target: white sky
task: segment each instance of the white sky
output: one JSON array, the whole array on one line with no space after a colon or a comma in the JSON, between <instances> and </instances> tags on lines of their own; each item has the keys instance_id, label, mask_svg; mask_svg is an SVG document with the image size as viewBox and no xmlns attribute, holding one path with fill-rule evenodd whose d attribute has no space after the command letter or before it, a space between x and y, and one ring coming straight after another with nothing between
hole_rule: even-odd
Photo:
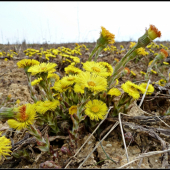
<instances>
[{"instance_id":1,"label":"white sky","mask_svg":"<svg viewBox=\"0 0 170 170\"><path fill-rule=\"evenodd\" d=\"M30 2L26 1L25 2L9 1L8 2L0 1L0 44L9 42L11 43L22 42L25 38L27 43L42 43L46 41L50 43L84 42L93 42L97 40L101 30L101 26L103 26L112 33L115 34L115 41L127 41L131 40L136 41L145 32L145 28L149 28L150 23L154 25L162 32L162 37L155 40L165 41L170 39L170 11L169 13L170 6L170 2L162 1L156 2L138 2L114 1L96 2L66 1L51 1L39 2L34 1Z\"/></svg>"}]
</instances>

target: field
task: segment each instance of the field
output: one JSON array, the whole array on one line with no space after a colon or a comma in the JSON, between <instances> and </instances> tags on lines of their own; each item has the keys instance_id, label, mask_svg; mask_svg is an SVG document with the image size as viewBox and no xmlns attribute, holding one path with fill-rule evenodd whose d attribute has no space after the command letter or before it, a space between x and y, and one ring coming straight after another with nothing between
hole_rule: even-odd
<instances>
[{"instance_id":1,"label":"field","mask_svg":"<svg viewBox=\"0 0 170 170\"><path fill-rule=\"evenodd\" d=\"M53 93L54 99L63 103L59 106L58 113L54 116L48 117L47 113L43 112L35 125L35 129L29 134L29 129L24 128L18 131L9 127L7 121L16 115L4 114L3 108L20 107L28 103L32 104L36 103L33 96L36 96L37 100L50 100L50 92L44 88L46 97L42 97L43 91L37 81L33 86L27 85L38 78L33 76L29 79L23 67L16 64L23 59L33 59L42 62L57 63L55 72L61 80L66 74L65 68L72 63L75 62L76 67L82 69L86 67L81 65L87 61L96 44L97 43L90 43L48 44L28 44L24 43L15 45L0 45L0 52L4 52L0 56L0 132L12 141L11 157L6 155L7 159L3 158L0 163L0 168L66 168L77 168L83 163L81 168L116 168L125 166L125 168L169 168L170 159L169 152L165 151L170 149L170 129L169 131L170 121L170 84L169 80L170 76L170 71L169 67L170 61L169 52L170 46L170 42L164 41L165 42L154 41L145 47L144 50L126 64L114 85L122 95L117 95L112 94L111 97L100 91L100 96L97 97L98 92L91 93L87 91L74 96L71 90L60 91L59 86L55 85L56 79L51 81L50 87L55 86ZM70 108L81 98L82 102L78 106L84 106L88 100L84 102L85 98L85 94L90 96L90 99L97 99L107 103L107 109L110 109L107 117L99 120L91 119L92 115L83 117L84 108L79 107L79 117L73 116L72 112ZM101 51L97 58L96 62L106 62L110 64L114 71L116 65L134 45L132 42L115 42L113 46L109 45ZM122 85L129 81L137 85L144 83L148 84L149 79L150 88L154 87L154 92L140 93L139 97L133 98L133 94L131 95L122 88ZM146 78L146 74L150 65L159 53L161 49L167 50L168 54L166 58L158 60L150 71L148 79ZM104 121L76 156L72 158L74 155L99 124L102 119ZM91 151L92 153L88 159L82 163ZM50 144L50 152L47 151L47 143ZM52 105L48 115L53 114ZM108 132L110 132L101 143L100 142ZM137 159L128 165L126 161L131 161ZM40 135L38 144L36 135ZM48 139L48 142L42 142L42 139ZM115 125L114 130L108 131ZM135 85L132 89L135 94ZM94 108L97 113L98 108ZM122 136L122 131L124 134L124 139ZM96 150L92 151L96 145ZM44 120L43 116L49 121ZM45 52L44 55L39 54ZM75 57L70 58L71 55ZM79 122L82 115L81 122ZM73 126L76 130L74 132Z\"/></svg>"}]
</instances>

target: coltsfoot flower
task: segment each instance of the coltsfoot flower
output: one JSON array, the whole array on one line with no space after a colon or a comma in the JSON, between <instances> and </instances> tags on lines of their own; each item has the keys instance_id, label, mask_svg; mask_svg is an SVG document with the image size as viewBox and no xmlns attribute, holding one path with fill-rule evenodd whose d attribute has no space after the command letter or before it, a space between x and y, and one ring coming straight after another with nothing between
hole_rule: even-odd
<instances>
[{"instance_id":1,"label":"coltsfoot flower","mask_svg":"<svg viewBox=\"0 0 170 170\"><path fill-rule=\"evenodd\" d=\"M101 27L102 31L100 33L100 39L99 37L100 41L100 42L104 42L103 45L104 43L109 44L113 44L115 42L114 37L115 39L115 35L111 33L102 26Z\"/></svg>"},{"instance_id":2,"label":"coltsfoot flower","mask_svg":"<svg viewBox=\"0 0 170 170\"><path fill-rule=\"evenodd\" d=\"M121 87L124 91L125 92L129 94L130 97L131 95L134 99L138 99L140 96L139 90L140 87L137 85L129 81L127 81L127 82L121 85ZM142 89L140 89L140 90L144 90Z\"/></svg>"},{"instance_id":3,"label":"coltsfoot flower","mask_svg":"<svg viewBox=\"0 0 170 170\"><path fill-rule=\"evenodd\" d=\"M82 72L83 71L78 68L71 65L68 66L64 68L66 74L78 74Z\"/></svg>"},{"instance_id":4,"label":"coltsfoot flower","mask_svg":"<svg viewBox=\"0 0 170 170\"><path fill-rule=\"evenodd\" d=\"M51 70L55 68L54 67L58 66L57 65L56 63L40 63L42 64L31 66L28 70L28 72L31 72L33 76L34 75L35 75L39 73L47 73Z\"/></svg>"},{"instance_id":5,"label":"coltsfoot flower","mask_svg":"<svg viewBox=\"0 0 170 170\"><path fill-rule=\"evenodd\" d=\"M90 117L91 120L97 120L97 122L100 118L102 120L107 113L108 108L106 104L106 103L103 102L99 100L94 99L96 100L89 101L85 106L86 110L85 108L85 114Z\"/></svg>"},{"instance_id":6,"label":"coltsfoot flower","mask_svg":"<svg viewBox=\"0 0 170 170\"><path fill-rule=\"evenodd\" d=\"M113 68L109 63L105 62L99 62L99 64L103 65L107 70L109 76L111 76L113 72Z\"/></svg>"},{"instance_id":7,"label":"coltsfoot flower","mask_svg":"<svg viewBox=\"0 0 170 170\"><path fill-rule=\"evenodd\" d=\"M5 157L6 159L6 156L10 156L9 152L13 152L10 150L12 147L10 139L8 139L4 136L3 136L1 137L0 138L0 158Z\"/></svg>"},{"instance_id":8,"label":"coltsfoot flower","mask_svg":"<svg viewBox=\"0 0 170 170\"><path fill-rule=\"evenodd\" d=\"M37 79L36 79L33 81L31 83L32 86L39 84L43 79L41 77Z\"/></svg>"},{"instance_id":9,"label":"coltsfoot flower","mask_svg":"<svg viewBox=\"0 0 170 170\"><path fill-rule=\"evenodd\" d=\"M146 95L151 95L154 91L154 87L150 84L149 84ZM144 89L146 89L142 91L143 95L146 90L147 84L148 83L143 83L138 86L142 88Z\"/></svg>"},{"instance_id":10,"label":"coltsfoot flower","mask_svg":"<svg viewBox=\"0 0 170 170\"><path fill-rule=\"evenodd\" d=\"M77 76L76 83L80 85L81 86L86 87L93 92L97 93L102 91L106 91L107 89L107 82L106 78L99 76L94 73L87 72L83 72L81 73Z\"/></svg>"},{"instance_id":11,"label":"coltsfoot flower","mask_svg":"<svg viewBox=\"0 0 170 170\"><path fill-rule=\"evenodd\" d=\"M23 59L18 62L17 63L18 68L23 68L32 66L40 64L40 62L36 60L32 59Z\"/></svg>"},{"instance_id":12,"label":"coltsfoot flower","mask_svg":"<svg viewBox=\"0 0 170 170\"><path fill-rule=\"evenodd\" d=\"M154 25L150 25L149 29L148 30L148 35L151 40L153 40L158 37L161 37L161 33Z\"/></svg>"},{"instance_id":13,"label":"coltsfoot flower","mask_svg":"<svg viewBox=\"0 0 170 170\"><path fill-rule=\"evenodd\" d=\"M91 61L85 61L87 62L83 63L83 66L84 70L94 73L95 73L100 76L106 77L109 76L109 75L106 68L101 64L97 62Z\"/></svg>"},{"instance_id":14,"label":"coltsfoot flower","mask_svg":"<svg viewBox=\"0 0 170 170\"><path fill-rule=\"evenodd\" d=\"M37 103L36 110L38 113L43 114L49 110L54 111L55 110L58 105L59 107L59 103L60 104L58 100L51 101L47 100L46 101L42 102L44 101L40 101Z\"/></svg>"},{"instance_id":15,"label":"coltsfoot flower","mask_svg":"<svg viewBox=\"0 0 170 170\"><path fill-rule=\"evenodd\" d=\"M35 105L33 104L28 103L28 104L23 105L17 108L16 120L14 119L9 119L7 122L10 127L15 129L20 130L26 128L30 125L34 123L36 116L36 114Z\"/></svg>"},{"instance_id":16,"label":"coltsfoot flower","mask_svg":"<svg viewBox=\"0 0 170 170\"><path fill-rule=\"evenodd\" d=\"M69 114L72 115L77 113L77 107L78 106L74 105L70 107L69 110Z\"/></svg>"},{"instance_id":17,"label":"coltsfoot flower","mask_svg":"<svg viewBox=\"0 0 170 170\"><path fill-rule=\"evenodd\" d=\"M121 94L120 90L116 88L113 88L109 90L108 94L112 96L114 95L115 96L120 96Z\"/></svg>"}]
</instances>

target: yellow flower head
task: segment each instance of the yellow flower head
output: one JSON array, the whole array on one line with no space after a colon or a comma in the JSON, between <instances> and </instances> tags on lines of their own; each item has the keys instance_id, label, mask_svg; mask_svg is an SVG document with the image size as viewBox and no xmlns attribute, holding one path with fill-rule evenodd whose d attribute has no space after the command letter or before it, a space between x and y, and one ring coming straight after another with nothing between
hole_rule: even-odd
<instances>
[{"instance_id":1,"label":"yellow flower head","mask_svg":"<svg viewBox=\"0 0 170 170\"><path fill-rule=\"evenodd\" d=\"M149 84L146 95L151 95L154 91L154 87L150 84ZM142 88L144 88L142 89L146 89L141 92L144 94L146 90L147 84L148 83L143 83L138 86Z\"/></svg>"},{"instance_id":2,"label":"yellow flower head","mask_svg":"<svg viewBox=\"0 0 170 170\"><path fill-rule=\"evenodd\" d=\"M143 47L141 47L137 49L137 54L145 56L148 55L148 51L147 53Z\"/></svg>"},{"instance_id":3,"label":"yellow flower head","mask_svg":"<svg viewBox=\"0 0 170 170\"><path fill-rule=\"evenodd\" d=\"M10 156L9 152L13 152L10 150L12 147L10 139L8 139L4 136L3 136L1 137L0 138L0 156L1 158L4 157L6 158L6 156Z\"/></svg>"},{"instance_id":4,"label":"yellow flower head","mask_svg":"<svg viewBox=\"0 0 170 170\"><path fill-rule=\"evenodd\" d=\"M163 62L163 64L168 65L170 64L167 62Z\"/></svg>"},{"instance_id":5,"label":"yellow flower head","mask_svg":"<svg viewBox=\"0 0 170 170\"><path fill-rule=\"evenodd\" d=\"M120 90L116 88L113 88L109 90L108 94L112 96L114 95L115 96L120 96L121 94Z\"/></svg>"},{"instance_id":6,"label":"yellow flower head","mask_svg":"<svg viewBox=\"0 0 170 170\"><path fill-rule=\"evenodd\" d=\"M111 76L113 72L113 68L109 63L105 62L99 62L99 64L103 65L107 70L109 76Z\"/></svg>"},{"instance_id":7,"label":"yellow flower head","mask_svg":"<svg viewBox=\"0 0 170 170\"><path fill-rule=\"evenodd\" d=\"M61 80L60 79L59 75L57 74L53 74L48 72L48 74L47 78L50 79L48 78L53 78L57 81Z\"/></svg>"},{"instance_id":8,"label":"yellow flower head","mask_svg":"<svg viewBox=\"0 0 170 170\"><path fill-rule=\"evenodd\" d=\"M36 85L40 83L40 81L44 80L40 77L41 78L36 79L33 81L31 83L32 86Z\"/></svg>"},{"instance_id":9,"label":"yellow flower head","mask_svg":"<svg viewBox=\"0 0 170 170\"><path fill-rule=\"evenodd\" d=\"M76 80L77 76L69 75L67 76L66 76L61 79L61 83L66 85L67 86L74 84Z\"/></svg>"},{"instance_id":10,"label":"yellow flower head","mask_svg":"<svg viewBox=\"0 0 170 170\"><path fill-rule=\"evenodd\" d=\"M78 74L83 71L81 70L80 69L75 67L71 65L68 66L64 68L66 74Z\"/></svg>"},{"instance_id":11,"label":"yellow flower head","mask_svg":"<svg viewBox=\"0 0 170 170\"><path fill-rule=\"evenodd\" d=\"M36 116L35 105L33 105L29 103L24 105L23 105L18 108L18 112L16 116L16 120L12 119L9 119L7 122L10 127L15 129L20 130L26 128L30 125L34 123Z\"/></svg>"},{"instance_id":12,"label":"yellow flower head","mask_svg":"<svg viewBox=\"0 0 170 170\"><path fill-rule=\"evenodd\" d=\"M6 59L5 57L4 61L8 61L7 57Z\"/></svg>"},{"instance_id":13,"label":"yellow flower head","mask_svg":"<svg viewBox=\"0 0 170 170\"><path fill-rule=\"evenodd\" d=\"M125 92L129 94L130 97L131 95L134 99L138 99L140 96L140 94L138 90L139 90L139 86L129 81L127 81L127 82L121 85L121 87L124 91Z\"/></svg>"},{"instance_id":14,"label":"yellow flower head","mask_svg":"<svg viewBox=\"0 0 170 170\"><path fill-rule=\"evenodd\" d=\"M97 120L97 122L100 118L102 120L107 113L108 108L106 104L103 102L99 100L95 100L97 99L90 101L85 105L85 114L90 117L91 120Z\"/></svg>"},{"instance_id":15,"label":"yellow flower head","mask_svg":"<svg viewBox=\"0 0 170 170\"><path fill-rule=\"evenodd\" d=\"M58 92L64 92L70 88L70 84L68 82L67 84L63 81L60 80L55 82L53 87L51 88Z\"/></svg>"},{"instance_id":16,"label":"yellow flower head","mask_svg":"<svg viewBox=\"0 0 170 170\"><path fill-rule=\"evenodd\" d=\"M153 60L151 60L148 65L149 66L152 64Z\"/></svg>"},{"instance_id":17,"label":"yellow flower head","mask_svg":"<svg viewBox=\"0 0 170 170\"><path fill-rule=\"evenodd\" d=\"M78 93L82 93L83 95L84 91L85 86L77 84L75 84L74 87L74 92Z\"/></svg>"},{"instance_id":18,"label":"yellow flower head","mask_svg":"<svg viewBox=\"0 0 170 170\"><path fill-rule=\"evenodd\" d=\"M77 114L77 106L73 105L75 106L71 106L69 109L69 113L70 115Z\"/></svg>"},{"instance_id":19,"label":"yellow flower head","mask_svg":"<svg viewBox=\"0 0 170 170\"><path fill-rule=\"evenodd\" d=\"M107 71L106 67L101 64L97 62L91 61L85 61L87 62L83 63L83 66L84 70L94 73L100 76L106 77L110 75L109 74Z\"/></svg>"},{"instance_id":20,"label":"yellow flower head","mask_svg":"<svg viewBox=\"0 0 170 170\"><path fill-rule=\"evenodd\" d=\"M60 104L58 100L51 101L47 100L46 101L42 102L44 101L39 101L41 102L37 103L36 107L36 111L41 114L43 114L48 111L48 110L53 111L55 110L58 105L59 107L59 103Z\"/></svg>"},{"instance_id":21,"label":"yellow flower head","mask_svg":"<svg viewBox=\"0 0 170 170\"><path fill-rule=\"evenodd\" d=\"M168 52L166 50L162 49L160 51L162 55L163 53L164 58L167 58L168 56Z\"/></svg>"},{"instance_id":22,"label":"yellow flower head","mask_svg":"<svg viewBox=\"0 0 170 170\"><path fill-rule=\"evenodd\" d=\"M18 99L17 98L16 104L20 104L20 100Z\"/></svg>"},{"instance_id":23,"label":"yellow flower head","mask_svg":"<svg viewBox=\"0 0 170 170\"><path fill-rule=\"evenodd\" d=\"M42 63L38 65L35 65L29 68L28 71L29 72L33 73L31 74L34 75L35 75L39 73L46 73L53 69L55 69L53 68L57 66L57 64L55 63Z\"/></svg>"},{"instance_id":24,"label":"yellow flower head","mask_svg":"<svg viewBox=\"0 0 170 170\"><path fill-rule=\"evenodd\" d=\"M100 36L103 40L103 42L106 42L108 44L113 44L115 42L114 37L115 39L115 35L111 33L103 27L101 27L102 31L101 30Z\"/></svg>"},{"instance_id":25,"label":"yellow flower head","mask_svg":"<svg viewBox=\"0 0 170 170\"><path fill-rule=\"evenodd\" d=\"M157 74L157 72L152 69L151 72L155 74Z\"/></svg>"},{"instance_id":26,"label":"yellow flower head","mask_svg":"<svg viewBox=\"0 0 170 170\"><path fill-rule=\"evenodd\" d=\"M134 42L130 42L130 46L129 47L131 48L137 44Z\"/></svg>"},{"instance_id":27,"label":"yellow flower head","mask_svg":"<svg viewBox=\"0 0 170 170\"><path fill-rule=\"evenodd\" d=\"M167 82L165 79L161 79L155 84L159 84L161 86L165 86Z\"/></svg>"},{"instance_id":28,"label":"yellow flower head","mask_svg":"<svg viewBox=\"0 0 170 170\"><path fill-rule=\"evenodd\" d=\"M150 25L149 29L148 30L148 35L151 40L153 40L158 37L161 37L161 33L154 25Z\"/></svg>"},{"instance_id":29,"label":"yellow flower head","mask_svg":"<svg viewBox=\"0 0 170 170\"><path fill-rule=\"evenodd\" d=\"M32 66L40 64L40 62L36 60L32 59L23 59L18 62L17 63L18 68L23 68Z\"/></svg>"},{"instance_id":30,"label":"yellow flower head","mask_svg":"<svg viewBox=\"0 0 170 170\"><path fill-rule=\"evenodd\" d=\"M136 76L136 72L135 74L131 69L131 74L134 76Z\"/></svg>"},{"instance_id":31,"label":"yellow flower head","mask_svg":"<svg viewBox=\"0 0 170 170\"><path fill-rule=\"evenodd\" d=\"M76 83L80 85L81 86L86 87L93 92L97 93L96 92L106 91L107 87L107 82L106 78L99 76L93 73L87 72L83 72L81 73L77 76Z\"/></svg>"},{"instance_id":32,"label":"yellow flower head","mask_svg":"<svg viewBox=\"0 0 170 170\"><path fill-rule=\"evenodd\" d=\"M113 59L117 62L119 62L119 59L115 58Z\"/></svg>"},{"instance_id":33,"label":"yellow flower head","mask_svg":"<svg viewBox=\"0 0 170 170\"><path fill-rule=\"evenodd\" d=\"M146 74L146 73L142 71L139 72L144 75Z\"/></svg>"}]
</instances>

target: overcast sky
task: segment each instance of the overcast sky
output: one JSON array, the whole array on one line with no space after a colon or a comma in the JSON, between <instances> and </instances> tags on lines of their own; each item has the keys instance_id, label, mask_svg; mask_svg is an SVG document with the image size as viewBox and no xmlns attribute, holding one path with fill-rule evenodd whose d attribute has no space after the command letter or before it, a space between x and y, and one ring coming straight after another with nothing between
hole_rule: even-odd
<instances>
[{"instance_id":1,"label":"overcast sky","mask_svg":"<svg viewBox=\"0 0 170 170\"><path fill-rule=\"evenodd\" d=\"M11 43L21 42L25 39L27 43L42 43L46 41L50 43L84 42L93 42L97 40L101 30L101 26L105 27L108 30L115 35L115 41L130 41L128 40L136 41L145 32L145 28L149 28L150 23L154 25L162 32L162 37L156 40L165 41L170 39L170 11L169 13L170 6L170 2L163 1L157 2L137 2L115 1L96 2L66 1L57 2L57 1L34 2L34 1L30 2L0 1L0 43L7 43L8 41Z\"/></svg>"}]
</instances>

